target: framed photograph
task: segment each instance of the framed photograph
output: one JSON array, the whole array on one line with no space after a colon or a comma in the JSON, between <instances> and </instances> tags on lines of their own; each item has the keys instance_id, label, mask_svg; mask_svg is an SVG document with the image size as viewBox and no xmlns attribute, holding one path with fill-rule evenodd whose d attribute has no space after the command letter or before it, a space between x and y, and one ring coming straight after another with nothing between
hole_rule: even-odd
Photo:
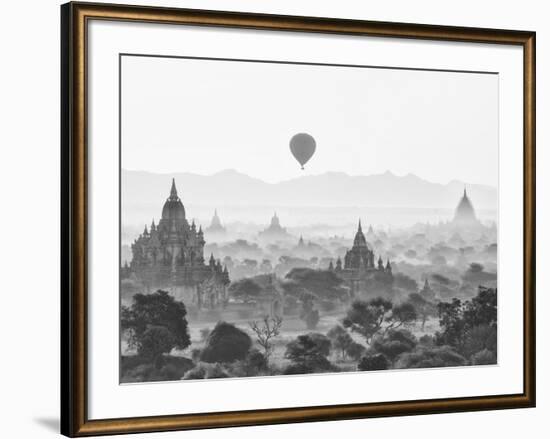
<instances>
[{"instance_id":1,"label":"framed photograph","mask_svg":"<svg viewBox=\"0 0 550 439\"><path fill-rule=\"evenodd\" d=\"M69 3L61 6L62 210L62 434L81 436L527 407L535 406L535 33L526 31L464 28L441 26L85 3Z\"/></svg>"}]
</instances>

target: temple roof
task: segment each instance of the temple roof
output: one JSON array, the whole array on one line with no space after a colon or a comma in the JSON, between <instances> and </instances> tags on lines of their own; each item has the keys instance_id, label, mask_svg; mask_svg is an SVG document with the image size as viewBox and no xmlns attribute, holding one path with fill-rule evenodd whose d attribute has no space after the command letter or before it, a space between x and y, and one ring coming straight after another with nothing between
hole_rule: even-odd
<instances>
[{"instance_id":1,"label":"temple roof","mask_svg":"<svg viewBox=\"0 0 550 439\"><path fill-rule=\"evenodd\" d=\"M363 233L361 224L361 220L359 220L358 227L354 240L353 247L367 247L367 244L366 239Z\"/></svg>"},{"instance_id":2,"label":"temple roof","mask_svg":"<svg viewBox=\"0 0 550 439\"><path fill-rule=\"evenodd\" d=\"M166 201L163 207L162 214L162 219L168 220L172 219L185 220L185 209L178 195L175 183L175 179L173 179L169 198Z\"/></svg>"},{"instance_id":3,"label":"temple roof","mask_svg":"<svg viewBox=\"0 0 550 439\"><path fill-rule=\"evenodd\" d=\"M465 187L463 195L455 211L455 215L453 221L462 223L469 222L477 222L475 211L471 202L468 196Z\"/></svg>"}]
</instances>

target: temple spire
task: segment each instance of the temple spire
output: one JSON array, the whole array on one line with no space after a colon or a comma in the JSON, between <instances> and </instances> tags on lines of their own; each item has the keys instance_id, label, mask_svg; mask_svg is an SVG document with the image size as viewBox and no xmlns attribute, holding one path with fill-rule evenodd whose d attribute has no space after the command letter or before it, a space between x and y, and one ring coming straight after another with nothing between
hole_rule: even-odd
<instances>
[{"instance_id":1,"label":"temple spire","mask_svg":"<svg viewBox=\"0 0 550 439\"><path fill-rule=\"evenodd\" d=\"M358 226L358 231L361 232L362 232L361 219L359 219Z\"/></svg>"},{"instance_id":2,"label":"temple spire","mask_svg":"<svg viewBox=\"0 0 550 439\"><path fill-rule=\"evenodd\" d=\"M172 179L172 184L170 194L170 198L173 199L177 199L178 197L178 195L175 183L175 178Z\"/></svg>"},{"instance_id":3,"label":"temple spire","mask_svg":"<svg viewBox=\"0 0 550 439\"><path fill-rule=\"evenodd\" d=\"M466 187L464 187L464 195L463 195L465 199L467 196Z\"/></svg>"}]
</instances>

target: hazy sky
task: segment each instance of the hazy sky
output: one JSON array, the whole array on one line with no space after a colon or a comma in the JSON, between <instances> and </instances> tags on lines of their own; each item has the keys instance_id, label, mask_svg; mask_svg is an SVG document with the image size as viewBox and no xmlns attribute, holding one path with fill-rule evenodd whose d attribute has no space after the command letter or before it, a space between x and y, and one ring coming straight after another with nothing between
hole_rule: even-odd
<instances>
[{"instance_id":1,"label":"hazy sky","mask_svg":"<svg viewBox=\"0 0 550 439\"><path fill-rule=\"evenodd\" d=\"M411 173L430 181L444 183L454 179L497 186L498 164L498 76L493 74L434 72L360 68L138 57L124 56L122 63L122 168L162 173L187 172L210 174L226 169L234 169L271 183L310 174L319 174L329 171L341 171L354 175L378 174L389 170L399 175ZM289 140L297 132L307 132L316 139L316 152L303 171L290 153Z\"/></svg>"}]
</instances>

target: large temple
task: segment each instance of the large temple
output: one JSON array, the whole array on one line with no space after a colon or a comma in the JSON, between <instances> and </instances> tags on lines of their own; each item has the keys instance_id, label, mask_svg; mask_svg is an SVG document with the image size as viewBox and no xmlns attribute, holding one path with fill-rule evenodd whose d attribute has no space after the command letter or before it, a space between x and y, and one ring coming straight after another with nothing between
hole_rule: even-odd
<instances>
[{"instance_id":1,"label":"large temple","mask_svg":"<svg viewBox=\"0 0 550 439\"><path fill-rule=\"evenodd\" d=\"M187 220L184 206L178 195L174 179L173 179L170 194L163 207L161 218L156 226L153 219L149 231L146 225L143 232L134 242L131 247L133 257L129 268L131 273L143 284L146 290L150 291L161 288L170 291L177 299L182 300L188 305L194 305L199 308L211 308L225 305L228 299L227 292L227 287L230 282L227 269L222 267L220 261L216 261L212 255L206 264L203 253L205 242L202 227L197 228L194 221L190 224Z\"/></svg>"},{"instance_id":2,"label":"large temple","mask_svg":"<svg viewBox=\"0 0 550 439\"><path fill-rule=\"evenodd\" d=\"M259 238L265 240L271 241L284 240L288 239L292 236L286 231L286 229L281 226L279 218L275 212L268 227L259 233Z\"/></svg>"},{"instance_id":3,"label":"large temple","mask_svg":"<svg viewBox=\"0 0 550 439\"><path fill-rule=\"evenodd\" d=\"M352 248L346 252L344 259L344 263L343 267L340 256L337 260L335 268L331 262L329 269L334 271L338 276L342 278L350 289L352 296L362 293L369 293L369 287L368 285L373 278L377 276L377 281L384 281L390 286L393 279L391 263L388 258L385 266L380 255L375 265L375 257L374 252L369 246L362 230L361 221L359 220L358 228L354 240Z\"/></svg>"},{"instance_id":4,"label":"large temple","mask_svg":"<svg viewBox=\"0 0 550 439\"><path fill-rule=\"evenodd\" d=\"M224 226L222 224L217 212L217 209L215 209L213 217L210 226L205 229L206 234L219 234L217 235L225 234L226 230Z\"/></svg>"},{"instance_id":5,"label":"large temple","mask_svg":"<svg viewBox=\"0 0 550 439\"><path fill-rule=\"evenodd\" d=\"M453 220L453 224L459 226L476 226L480 224L476 216L474 208L468 196L465 187L464 189L463 197L460 200L455 212Z\"/></svg>"}]
</instances>

